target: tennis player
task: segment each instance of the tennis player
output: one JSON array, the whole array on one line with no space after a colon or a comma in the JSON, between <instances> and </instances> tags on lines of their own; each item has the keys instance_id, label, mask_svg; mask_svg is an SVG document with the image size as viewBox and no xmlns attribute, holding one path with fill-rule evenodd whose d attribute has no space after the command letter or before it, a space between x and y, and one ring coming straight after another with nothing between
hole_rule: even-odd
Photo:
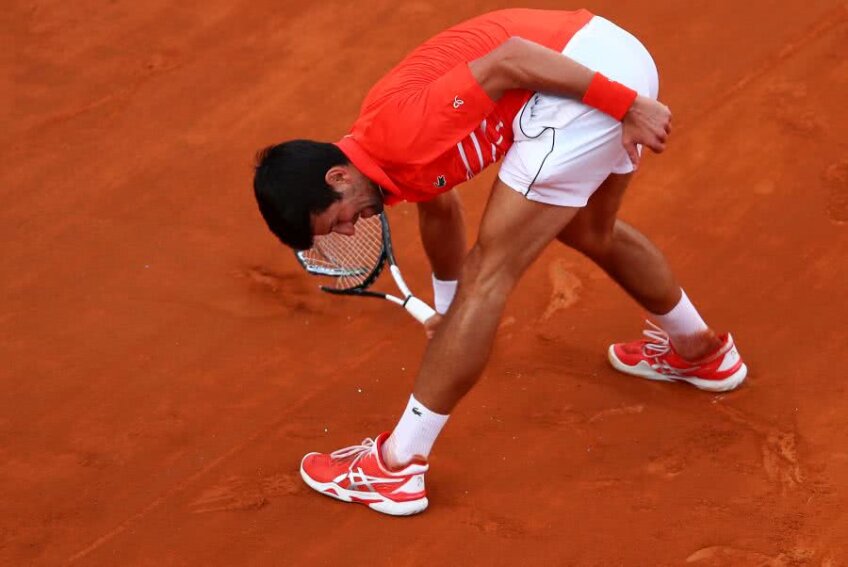
<instances>
[{"instance_id":1,"label":"tennis player","mask_svg":"<svg viewBox=\"0 0 848 567\"><path fill-rule=\"evenodd\" d=\"M641 144L662 153L671 130L671 111L657 100L659 76L650 54L634 36L609 21L585 11L546 11L511 9L486 14L444 31L414 50L371 89L349 134L334 144L295 140L265 149L260 155L253 183L260 210L272 232L292 248L309 248L314 236L333 232L354 235L357 219L379 213L387 203L419 202L421 237L433 268L436 310L446 313L426 350L412 395L394 430L333 453L310 453L301 460L302 479L313 489L341 500L362 503L379 512L401 516L421 512L428 506L424 480L429 452L453 409L478 380L487 361L507 297L524 271L550 242L557 240L591 258L648 312L655 323L642 340L611 345L608 354L613 367L625 373L654 380L685 382L710 392L736 389L748 373L729 334L717 334L707 325L675 279L661 251L634 227L616 218L619 205L640 158ZM503 160L480 225L477 241L466 256L461 206L451 189Z\"/></svg>"}]
</instances>

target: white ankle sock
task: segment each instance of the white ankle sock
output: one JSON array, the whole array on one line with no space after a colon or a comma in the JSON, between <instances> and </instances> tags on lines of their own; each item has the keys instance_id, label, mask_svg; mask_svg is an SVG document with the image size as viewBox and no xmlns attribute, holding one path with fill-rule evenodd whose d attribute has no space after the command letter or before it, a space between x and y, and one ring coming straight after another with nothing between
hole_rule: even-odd
<instances>
[{"instance_id":1,"label":"white ankle sock","mask_svg":"<svg viewBox=\"0 0 848 567\"><path fill-rule=\"evenodd\" d=\"M668 334L672 342L701 333L709 328L687 296L685 292L681 289L681 298L676 306L670 311L663 315L654 314L652 316L660 327Z\"/></svg>"},{"instance_id":2,"label":"white ankle sock","mask_svg":"<svg viewBox=\"0 0 848 567\"><path fill-rule=\"evenodd\" d=\"M401 465L410 462L415 456L428 457L435 441L449 417L448 415L443 415L432 412L411 395L408 404L397 425L383 446L383 457L391 465Z\"/></svg>"},{"instance_id":3,"label":"white ankle sock","mask_svg":"<svg viewBox=\"0 0 848 567\"><path fill-rule=\"evenodd\" d=\"M434 291L434 306L437 313L441 314L445 314L453 301L457 289L458 283L456 280L439 280L433 274L432 279L432 283Z\"/></svg>"}]
</instances>

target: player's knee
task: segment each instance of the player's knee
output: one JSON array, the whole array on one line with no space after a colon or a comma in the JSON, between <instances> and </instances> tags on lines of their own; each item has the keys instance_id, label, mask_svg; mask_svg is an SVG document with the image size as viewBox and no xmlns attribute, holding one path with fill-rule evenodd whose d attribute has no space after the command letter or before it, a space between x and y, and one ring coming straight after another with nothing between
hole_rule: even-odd
<instances>
[{"instance_id":1,"label":"player's knee","mask_svg":"<svg viewBox=\"0 0 848 567\"><path fill-rule=\"evenodd\" d=\"M612 246L613 234L613 230L600 230L584 229L568 235L563 241L568 246L580 252L590 258L599 258L605 256Z\"/></svg>"}]
</instances>

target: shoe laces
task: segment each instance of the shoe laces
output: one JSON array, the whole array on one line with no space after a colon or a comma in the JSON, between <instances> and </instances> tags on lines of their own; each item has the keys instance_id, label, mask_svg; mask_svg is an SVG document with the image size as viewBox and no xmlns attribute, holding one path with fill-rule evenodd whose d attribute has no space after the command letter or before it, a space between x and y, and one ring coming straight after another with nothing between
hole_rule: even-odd
<instances>
[{"instance_id":1,"label":"shoe laces","mask_svg":"<svg viewBox=\"0 0 848 567\"><path fill-rule=\"evenodd\" d=\"M647 338L642 345L643 356L657 360L667 354L671 349L670 339L667 333L661 328L649 320L645 321L651 328L643 330L643 335Z\"/></svg>"},{"instance_id":2,"label":"shoe laces","mask_svg":"<svg viewBox=\"0 0 848 567\"><path fill-rule=\"evenodd\" d=\"M352 467L372 450L375 443L373 439L369 438L365 438L359 445L354 445L340 449L331 453L330 456L333 460L339 460L339 461L351 459L350 467Z\"/></svg>"}]
</instances>

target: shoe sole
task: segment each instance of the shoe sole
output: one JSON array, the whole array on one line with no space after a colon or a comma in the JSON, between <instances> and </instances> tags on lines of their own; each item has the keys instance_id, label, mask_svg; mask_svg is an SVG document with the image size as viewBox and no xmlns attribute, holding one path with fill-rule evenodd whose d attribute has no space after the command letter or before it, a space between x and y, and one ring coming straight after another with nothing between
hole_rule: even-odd
<instances>
[{"instance_id":1,"label":"shoe sole","mask_svg":"<svg viewBox=\"0 0 848 567\"><path fill-rule=\"evenodd\" d=\"M710 380L691 377L665 375L655 371L649 366L641 362L635 366L629 366L620 361L614 351L614 344L608 348L608 357L611 364L616 370L626 374L656 381L669 382L684 382L692 385L701 390L713 392L724 392L733 390L743 383L747 376L747 368L744 362L735 373L722 380Z\"/></svg>"},{"instance_id":2,"label":"shoe sole","mask_svg":"<svg viewBox=\"0 0 848 567\"><path fill-rule=\"evenodd\" d=\"M322 483L311 478L301 466L300 473L303 480L310 488L324 495L344 502L364 504L373 510L385 514L395 516L408 516L423 512L429 506L427 497L410 501L398 502L384 497L378 493L350 491L345 489L334 483ZM376 498L380 500L371 501Z\"/></svg>"}]
</instances>

